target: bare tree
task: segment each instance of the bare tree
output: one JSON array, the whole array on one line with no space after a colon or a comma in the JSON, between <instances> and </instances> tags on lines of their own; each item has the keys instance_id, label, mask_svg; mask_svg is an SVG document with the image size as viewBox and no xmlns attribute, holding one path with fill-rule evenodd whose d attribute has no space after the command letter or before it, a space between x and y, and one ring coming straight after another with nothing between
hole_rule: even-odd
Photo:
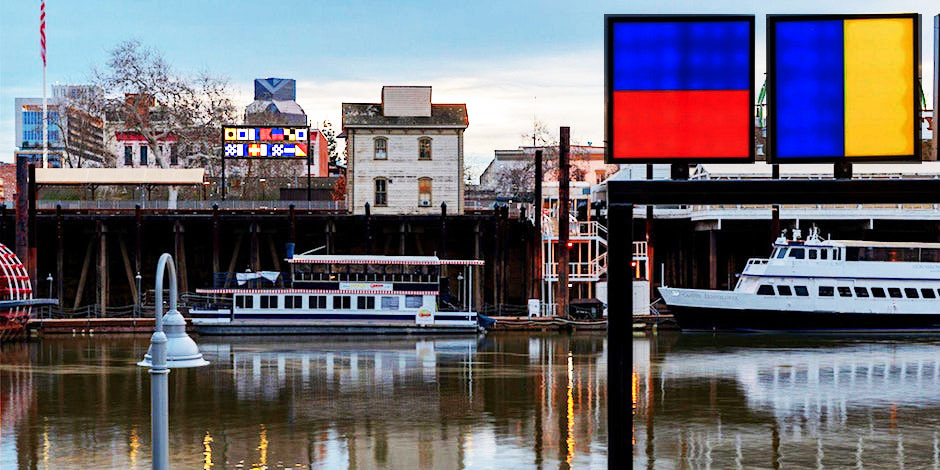
<instances>
[{"instance_id":1,"label":"bare tree","mask_svg":"<svg viewBox=\"0 0 940 470\"><path fill-rule=\"evenodd\" d=\"M202 72L190 77L182 75L173 70L160 52L143 46L138 41L127 41L119 44L111 51L105 69L93 71L94 83L105 91L99 103L109 120L123 121L126 129L138 133L146 140L148 148L161 168L170 167L169 145L165 145L169 140L176 140L177 152L182 155L198 154L217 155L220 149L219 130L223 124L233 122L236 117L235 110L228 93L226 80ZM171 186L168 199L175 201L178 193L177 188Z\"/></svg>"}]
</instances>

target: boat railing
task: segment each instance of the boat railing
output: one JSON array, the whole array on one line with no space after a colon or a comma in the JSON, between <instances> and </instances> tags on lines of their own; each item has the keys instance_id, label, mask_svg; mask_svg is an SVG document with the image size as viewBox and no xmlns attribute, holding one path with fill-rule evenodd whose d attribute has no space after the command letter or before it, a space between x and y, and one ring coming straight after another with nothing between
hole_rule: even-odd
<instances>
[{"instance_id":1,"label":"boat railing","mask_svg":"<svg viewBox=\"0 0 940 470\"><path fill-rule=\"evenodd\" d=\"M382 282L432 283L435 284L439 282L439 276L428 274L400 274L378 273L325 273L295 272L292 280L303 282Z\"/></svg>"}]
</instances>

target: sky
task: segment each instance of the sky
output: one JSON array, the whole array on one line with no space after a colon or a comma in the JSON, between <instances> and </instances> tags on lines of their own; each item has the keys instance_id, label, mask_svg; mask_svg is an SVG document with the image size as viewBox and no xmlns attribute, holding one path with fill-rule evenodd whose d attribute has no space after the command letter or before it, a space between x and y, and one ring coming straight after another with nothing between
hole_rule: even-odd
<instances>
[{"instance_id":1,"label":"sky","mask_svg":"<svg viewBox=\"0 0 940 470\"><path fill-rule=\"evenodd\" d=\"M108 51L121 41L134 40L160 51L180 73L204 71L227 78L236 105L241 109L253 100L253 79L271 77L297 79L297 100L314 124L327 120L339 127L341 102L379 102L382 85L431 85L434 103L467 103L470 124L465 135L465 159L477 176L492 158L494 149L512 149L524 144L536 118L556 133L559 126L570 126L573 144L603 143L603 14L756 14L756 88L762 86L765 58L765 14L870 13L922 13L922 78L930 104L933 75L933 18L940 10L935 0L855 0L851 2L815 0L762 1L694 0L568 1L551 0L446 2L349 0L340 2L282 1L276 3L239 1L47 0L47 77L49 85L88 83L92 67L104 65ZM11 161L15 147L13 110L15 97L40 97L42 92L42 64L39 53L39 0L0 0L0 161Z\"/></svg>"}]
</instances>

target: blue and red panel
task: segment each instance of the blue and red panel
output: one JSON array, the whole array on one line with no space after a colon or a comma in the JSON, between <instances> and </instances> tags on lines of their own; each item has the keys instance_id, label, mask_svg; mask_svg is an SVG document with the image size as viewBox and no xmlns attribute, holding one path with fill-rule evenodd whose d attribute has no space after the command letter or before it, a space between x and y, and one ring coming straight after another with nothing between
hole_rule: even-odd
<instances>
[{"instance_id":1,"label":"blue and red panel","mask_svg":"<svg viewBox=\"0 0 940 470\"><path fill-rule=\"evenodd\" d=\"M612 162L644 162L673 160L704 161L729 160L749 161L753 157L752 142L753 123L751 119L753 86L753 17L718 18L714 17L617 17L609 24L608 37L609 84L612 88L608 113Z\"/></svg>"}]
</instances>

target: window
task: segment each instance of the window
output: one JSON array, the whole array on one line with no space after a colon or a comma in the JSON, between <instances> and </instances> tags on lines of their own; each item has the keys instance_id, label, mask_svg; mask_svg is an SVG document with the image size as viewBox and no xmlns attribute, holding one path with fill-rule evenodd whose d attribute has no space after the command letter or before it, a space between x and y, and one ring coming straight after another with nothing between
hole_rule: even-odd
<instances>
[{"instance_id":1,"label":"window","mask_svg":"<svg viewBox=\"0 0 940 470\"><path fill-rule=\"evenodd\" d=\"M872 297L879 298L885 298L886 296L884 289L880 287L872 287L871 290Z\"/></svg>"},{"instance_id":2,"label":"window","mask_svg":"<svg viewBox=\"0 0 940 470\"><path fill-rule=\"evenodd\" d=\"M142 145L141 147L140 145L140 166L148 166L148 148L146 145Z\"/></svg>"},{"instance_id":3,"label":"window","mask_svg":"<svg viewBox=\"0 0 940 470\"><path fill-rule=\"evenodd\" d=\"M804 259L804 249L802 248L791 248L790 251L789 257L797 259Z\"/></svg>"},{"instance_id":4,"label":"window","mask_svg":"<svg viewBox=\"0 0 940 470\"><path fill-rule=\"evenodd\" d=\"M387 187L388 181L384 178L377 178L374 182L375 191L374 192L374 202L376 207L383 207L387 206Z\"/></svg>"},{"instance_id":5,"label":"window","mask_svg":"<svg viewBox=\"0 0 940 470\"><path fill-rule=\"evenodd\" d=\"M852 297L852 293L851 289L847 286L840 286L837 288L840 297Z\"/></svg>"},{"instance_id":6,"label":"window","mask_svg":"<svg viewBox=\"0 0 940 470\"><path fill-rule=\"evenodd\" d=\"M819 250L811 249L806 251L808 251L808 258L811 259L817 259L818 251Z\"/></svg>"},{"instance_id":7,"label":"window","mask_svg":"<svg viewBox=\"0 0 940 470\"><path fill-rule=\"evenodd\" d=\"M432 139L427 137L423 137L418 140L419 146L419 151L418 160L431 160L432 154L431 143Z\"/></svg>"},{"instance_id":8,"label":"window","mask_svg":"<svg viewBox=\"0 0 940 470\"><path fill-rule=\"evenodd\" d=\"M399 297L395 296L382 296L381 299L381 308L384 310L399 310Z\"/></svg>"},{"instance_id":9,"label":"window","mask_svg":"<svg viewBox=\"0 0 940 470\"><path fill-rule=\"evenodd\" d=\"M774 295L774 291L772 286L768 285L760 285L757 291L757 295Z\"/></svg>"},{"instance_id":10,"label":"window","mask_svg":"<svg viewBox=\"0 0 940 470\"><path fill-rule=\"evenodd\" d=\"M921 291L922 297L926 299L931 299L936 298L935 294L933 290L928 288L922 288Z\"/></svg>"},{"instance_id":11,"label":"window","mask_svg":"<svg viewBox=\"0 0 940 470\"><path fill-rule=\"evenodd\" d=\"M420 308L423 304L423 300L422 296L418 295L406 295L405 300L405 308Z\"/></svg>"},{"instance_id":12,"label":"window","mask_svg":"<svg viewBox=\"0 0 940 470\"><path fill-rule=\"evenodd\" d=\"M326 296L309 296L308 300L309 304L309 309L326 309Z\"/></svg>"},{"instance_id":13,"label":"window","mask_svg":"<svg viewBox=\"0 0 940 470\"><path fill-rule=\"evenodd\" d=\"M178 165L179 163L177 145L171 145L169 146L170 158L170 164L174 166Z\"/></svg>"},{"instance_id":14,"label":"window","mask_svg":"<svg viewBox=\"0 0 940 470\"><path fill-rule=\"evenodd\" d=\"M806 286L794 286L794 290L797 296L807 296L809 295L808 290Z\"/></svg>"},{"instance_id":15,"label":"window","mask_svg":"<svg viewBox=\"0 0 940 470\"><path fill-rule=\"evenodd\" d=\"M791 288L789 286L781 285L776 287L779 295L784 296L791 296L792 294Z\"/></svg>"},{"instance_id":16,"label":"window","mask_svg":"<svg viewBox=\"0 0 940 470\"><path fill-rule=\"evenodd\" d=\"M124 145L124 166L133 166L133 145Z\"/></svg>"},{"instance_id":17,"label":"window","mask_svg":"<svg viewBox=\"0 0 940 470\"><path fill-rule=\"evenodd\" d=\"M332 304L333 304L333 309L351 309L351 300L350 296L334 296Z\"/></svg>"},{"instance_id":18,"label":"window","mask_svg":"<svg viewBox=\"0 0 940 470\"><path fill-rule=\"evenodd\" d=\"M854 290L856 296L861 298L865 298L869 297L869 293L867 288L865 287L855 287Z\"/></svg>"},{"instance_id":19,"label":"window","mask_svg":"<svg viewBox=\"0 0 940 470\"><path fill-rule=\"evenodd\" d=\"M825 249L820 251L820 259L824 260L828 259L829 250L828 250Z\"/></svg>"},{"instance_id":20,"label":"window","mask_svg":"<svg viewBox=\"0 0 940 470\"><path fill-rule=\"evenodd\" d=\"M906 297L909 298L919 298L918 292L916 288L905 288L904 291Z\"/></svg>"},{"instance_id":21,"label":"window","mask_svg":"<svg viewBox=\"0 0 940 470\"><path fill-rule=\"evenodd\" d=\"M371 296L357 296L357 309L364 310L366 309L371 310L375 308L375 297Z\"/></svg>"},{"instance_id":22,"label":"window","mask_svg":"<svg viewBox=\"0 0 940 470\"><path fill-rule=\"evenodd\" d=\"M833 260L841 260L841 250L838 249L834 251L833 256Z\"/></svg>"},{"instance_id":23,"label":"window","mask_svg":"<svg viewBox=\"0 0 940 470\"><path fill-rule=\"evenodd\" d=\"M247 295L237 295L236 298L236 308L242 308L249 309L253 308L253 296Z\"/></svg>"},{"instance_id":24,"label":"window","mask_svg":"<svg viewBox=\"0 0 940 470\"><path fill-rule=\"evenodd\" d=\"M786 255L787 250L783 248L780 248L777 254L776 258L781 259L785 257Z\"/></svg>"},{"instance_id":25,"label":"window","mask_svg":"<svg viewBox=\"0 0 940 470\"><path fill-rule=\"evenodd\" d=\"M432 199L432 179L428 177L423 177L418 179L419 205L423 207L430 207Z\"/></svg>"},{"instance_id":26,"label":"window","mask_svg":"<svg viewBox=\"0 0 940 470\"><path fill-rule=\"evenodd\" d=\"M374 138L374 160L387 160L388 156L387 151L388 142L386 138L380 137Z\"/></svg>"},{"instance_id":27,"label":"window","mask_svg":"<svg viewBox=\"0 0 940 470\"><path fill-rule=\"evenodd\" d=\"M819 296L823 296L830 297L834 295L834 288L831 286L820 286L818 289L818 294Z\"/></svg>"},{"instance_id":28,"label":"window","mask_svg":"<svg viewBox=\"0 0 940 470\"><path fill-rule=\"evenodd\" d=\"M901 292L899 288L888 288L888 293L890 297L895 298L901 298L902 296Z\"/></svg>"},{"instance_id":29,"label":"window","mask_svg":"<svg viewBox=\"0 0 940 470\"><path fill-rule=\"evenodd\" d=\"M265 309L274 309L278 308L278 296L270 295L261 295L260 298L260 308Z\"/></svg>"},{"instance_id":30,"label":"window","mask_svg":"<svg viewBox=\"0 0 940 470\"><path fill-rule=\"evenodd\" d=\"M302 296L297 296L289 295L285 297L285 309L298 309L303 308Z\"/></svg>"}]
</instances>

